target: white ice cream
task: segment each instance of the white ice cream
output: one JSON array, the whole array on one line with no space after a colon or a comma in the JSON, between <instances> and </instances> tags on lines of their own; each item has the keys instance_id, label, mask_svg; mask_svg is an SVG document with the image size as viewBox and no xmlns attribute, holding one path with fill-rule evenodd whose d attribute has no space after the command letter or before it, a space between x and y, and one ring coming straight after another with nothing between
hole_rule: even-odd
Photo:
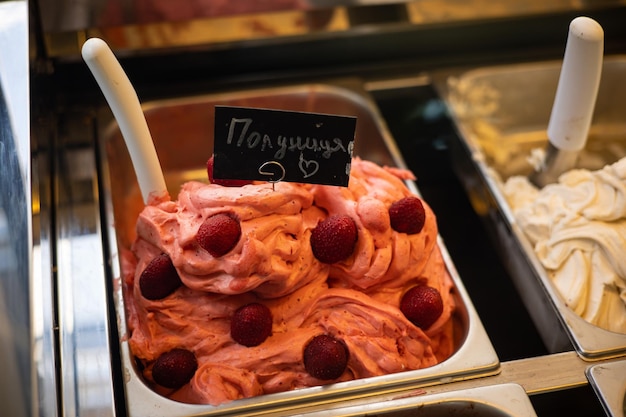
<instances>
[{"instance_id":1,"label":"white ice cream","mask_svg":"<svg viewBox=\"0 0 626 417\"><path fill-rule=\"evenodd\" d=\"M539 190L524 177L518 176L509 178L504 185L503 190L518 223L534 247L536 254L569 307L587 321L605 329L626 334L626 158L597 171L573 170L562 175L557 184L551 184Z\"/></svg>"}]
</instances>

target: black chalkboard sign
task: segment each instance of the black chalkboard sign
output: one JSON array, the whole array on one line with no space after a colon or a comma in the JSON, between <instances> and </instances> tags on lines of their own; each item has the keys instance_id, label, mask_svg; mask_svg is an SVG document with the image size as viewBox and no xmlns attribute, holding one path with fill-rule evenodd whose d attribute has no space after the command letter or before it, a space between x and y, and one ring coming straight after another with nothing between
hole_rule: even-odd
<instances>
[{"instance_id":1,"label":"black chalkboard sign","mask_svg":"<svg viewBox=\"0 0 626 417\"><path fill-rule=\"evenodd\" d=\"M344 186L348 186L350 166L352 157L356 124L356 117L313 113L242 107L215 106L214 156L214 177L220 179L241 179L248 180L300 182Z\"/></svg>"}]
</instances>

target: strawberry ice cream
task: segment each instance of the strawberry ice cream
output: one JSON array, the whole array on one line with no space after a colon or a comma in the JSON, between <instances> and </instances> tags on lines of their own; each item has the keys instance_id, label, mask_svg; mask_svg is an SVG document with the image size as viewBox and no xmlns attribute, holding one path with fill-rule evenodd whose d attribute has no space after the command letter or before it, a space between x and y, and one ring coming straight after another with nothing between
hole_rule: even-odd
<instances>
[{"instance_id":1,"label":"strawberry ice cream","mask_svg":"<svg viewBox=\"0 0 626 417\"><path fill-rule=\"evenodd\" d=\"M216 405L237 399L348 380L429 367L449 357L455 350L452 315L456 306L451 292L453 284L438 247L436 219L428 205L410 192L403 180L413 178L409 171L387 168L357 158L353 159L349 187L287 183L256 183L235 187L189 181L182 188L176 201L157 201L143 209L137 222L137 240L123 257L124 289L130 351L137 359L146 380L158 392L178 401Z\"/></svg>"}]
</instances>

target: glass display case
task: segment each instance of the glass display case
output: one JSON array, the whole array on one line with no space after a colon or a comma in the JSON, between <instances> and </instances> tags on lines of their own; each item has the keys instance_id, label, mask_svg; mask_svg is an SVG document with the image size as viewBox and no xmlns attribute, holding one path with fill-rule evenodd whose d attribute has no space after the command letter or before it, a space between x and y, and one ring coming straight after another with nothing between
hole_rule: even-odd
<instances>
[{"instance_id":1,"label":"glass display case","mask_svg":"<svg viewBox=\"0 0 626 417\"><path fill-rule=\"evenodd\" d=\"M476 399L497 415L510 415L502 401L490 400L490 395L523 396L519 403L528 415L596 415L613 412L603 394L602 366L624 358L587 360L567 341L554 351L536 326L530 306L514 283L507 264L480 215L480 201L465 188L451 151L459 136L436 84L450 75L501 63L543 62L562 58L567 26L573 17L584 14L599 20L606 32L605 54L617 55L626 53L626 3L622 0L497 1L469 0L358 1L298 0L242 2L212 1L111 0L75 1L0 1L0 50L11 59L0 59L0 223L0 352L8 363L0 378L2 397L14 416L99 416L139 414L147 408L130 406L127 383L134 384L122 351L123 325L118 322L118 281L115 236L111 233L110 178L118 174L103 154L113 116L80 55L80 46L90 37L101 37L111 46L144 104L204 96L223 97L267 89L271 91L314 85L328 86L347 85L372 105L401 160L417 176L416 187L437 215L440 236L475 312L497 357L496 365L479 378L448 375L426 381L417 377L377 393L376 389L327 402L323 398L271 410L274 415L365 415L370 409L392 416L406 415L423 404L444 401L458 406L458 399ZM182 407L181 415L220 414ZM620 395L611 384L611 408Z\"/></svg>"}]
</instances>

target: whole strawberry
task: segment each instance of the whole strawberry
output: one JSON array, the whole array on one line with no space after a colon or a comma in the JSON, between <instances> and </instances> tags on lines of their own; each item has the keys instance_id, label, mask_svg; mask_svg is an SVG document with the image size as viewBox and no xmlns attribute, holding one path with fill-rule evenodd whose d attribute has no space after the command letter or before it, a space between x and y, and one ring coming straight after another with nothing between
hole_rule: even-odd
<instances>
[{"instance_id":1,"label":"whole strawberry","mask_svg":"<svg viewBox=\"0 0 626 417\"><path fill-rule=\"evenodd\" d=\"M239 240L241 236L241 228L240 223L234 214L228 213L218 213L206 219L200 227L197 233L196 238L197 243L214 257L220 257L232 250Z\"/></svg>"},{"instance_id":2,"label":"whole strawberry","mask_svg":"<svg viewBox=\"0 0 626 417\"><path fill-rule=\"evenodd\" d=\"M304 350L303 357L304 365L307 372L312 376L318 379L325 380L331 380L339 378L343 373L347 366L349 354L347 348L343 342L329 335L323 334L314 337L306 346Z\"/></svg>"},{"instance_id":3,"label":"whole strawberry","mask_svg":"<svg viewBox=\"0 0 626 417\"><path fill-rule=\"evenodd\" d=\"M257 346L267 339L272 334L272 323L273 321L271 312L267 306L259 303L251 303L238 308L235 312L231 320L231 337L238 343L248 347Z\"/></svg>"},{"instance_id":4,"label":"whole strawberry","mask_svg":"<svg viewBox=\"0 0 626 417\"><path fill-rule=\"evenodd\" d=\"M425 225L425 210L422 202L419 198L412 196L401 199L393 203L389 209L389 214L392 228L397 231L402 233L413 234L419 233Z\"/></svg>"},{"instance_id":5,"label":"whole strawberry","mask_svg":"<svg viewBox=\"0 0 626 417\"><path fill-rule=\"evenodd\" d=\"M177 348L168 352L161 354L154 364L152 370L152 376L154 381L161 386L168 388L176 389L181 387L191 380L197 369L198 365L194 354L188 350Z\"/></svg>"},{"instance_id":6,"label":"whole strawberry","mask_svg":"<svg viewBox=\"0 0 626 417\"><path fill-rule=\"evenodd\" d=\"M182 283L178 274L169 256L163 253L153 258L140 275L139 282L139 287L143 297L150 300L158 300L166 297L175 291Z\"/></svg>"},{"instance_id":7,"label":"whole strawberry","mask_svg":"<svg viewBox=\"0 0 626 417\"><path fill-rule=\"evenodd\" d=\"M358 236L357 226L352 218L346 215L338 214L329 217L320 222L312 231L310 239L311 247L314 255L319 261L329 264L335 263L346 259L353 253Z\"/></svg>"},{"instance_id":8,"label":"whole strawberry","mask_svg":"<svg viewBox=\"0 0 626 417\"><path fill-rule=\"evenodd\" d=\"M426 330L440 317L443 311L443 301L441 295L437 289L424 285L419 285L406 292L402 298L400 308L407 319L421 329Z\"/></svg>"},{"instance_id":9,"label":"whole strawberry","mask_svg":"<svg viewBox=\"0 0 626 417\"><path fill-rule=\"evenodd\" d=\"M218 179L214 178L213 174L214 168L214 156L212 155L207 162L207 172L208 178L210 183L230 187L238 187L249 184L252 184L252 181L248 180L226 179Z\"/></svg>"}]
</instances>

